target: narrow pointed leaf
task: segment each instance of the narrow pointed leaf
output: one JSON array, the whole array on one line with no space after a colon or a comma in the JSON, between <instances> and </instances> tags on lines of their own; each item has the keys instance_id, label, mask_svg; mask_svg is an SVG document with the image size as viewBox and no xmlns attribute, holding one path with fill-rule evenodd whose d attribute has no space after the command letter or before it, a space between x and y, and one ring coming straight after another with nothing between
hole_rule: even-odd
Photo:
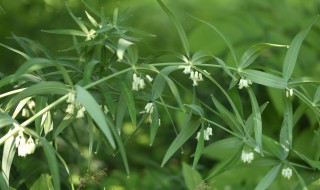
<instances>
[{"instance_id":1,"label":"narrow pointed leaf","mask_svg":"<svg viewBox=\"0 0 320 190\"><path fill-rule=\"evenodd\" d=\"M241 156L242 148L242 144L239 144L241 147L236 151L234 155L225 161L220 165L216 168L215 168L214 172L210 173L207 178L204 179L207 180L208 180L228 170L234 167L239 161Z\"/></svg>"},{"instance_id":2,"label":"narrow pointed leaf","mask_svg":"<svg viewBox=\"0 0 320 190\"><path fill-rule=\"evenodd\" d=\"M254 189L257 190L264 190L268 188L275 179L277 176L281 168L282 163L281 165L281 163L277 165L272 168L267 174L260 182L256 188Z\"/></svg>"},{"instance_id":3,"label":"narrow pointed leaf","mask_svg":"<svg viewBox=\"0 0 320 190\"><path fill-rule=\"evenodd\" d=\"M243 131L240 124L239 123L235 115L234 115L215 98L215 96L211 95L212 100L215 106L220 114L219 116L223 119L223 120L234 132L239 133L241 134Z\"/></svg>"},{"instance_id":4,"label":"narrow pointed leaf","mask_svg":"<svg viewBox=\"0 0 320 190\"><path fill-rule=\"evenodd\" d=\"M307 35L310 29L316 21L317 20L317 16L316 18L314 18L308 26L308 27L304 29L295 36L289 47L287 54L286 54L283 66L283 78L286 80L284 81L288 81L292 74L295 67L296 62L301 45L303 41Z\"/></svg>"},{"instance_id":5,"label":"narrow pointed leaf","mask_svg":"<svg viewBox=\"0 0 320 190\"><path fill-rule=\"evenodd\" d=\"M185 52L188 58L189 58L189 45L188 41L187 36L181 24L176 17L167 7L161 0L157 0L159 4L161 7L169 17L175 26L178 31L179 36L183 46Z\"/></svg>"},{"instance_id":6,"label":"narrow pointed leaf","mask_svg":"<svg viewBox=\"0 0 320 190\"><path fill-rule=\"evenodd\" d=\"M255 139L261 153L263 154L262 143L262 124L260 108L255 95L252 89L250 88L248 88L248 91L250 98L252 106L253 125L254 127Z\"/></svg>"},{"instance_id":7,"label":"narrow pointed leaf","mask_svg":"<svg viewBox=\"0 0 320 190\"><path fill-rule=\"evenodd\" d=\"M198 188L203 182L202 177L198 171L191 167L187 164L184 161L182 164L182 171L184 180L187 186L188 190L193 190L198 189Z\"/></svg>"},{"instance_id":8,"label":"narrow pointed leaf","mask_svg":"<svg viewBox=\"0 0 320 190\"><path fill-rule=\"evenodd\" d=\"M55 34L68 35L77 36L86 37L87 35L87 34L83 32L78 30L68 29L57 29L53 30L42 30L43 32Z\"/></svg>"},{"instance_id":9,"label":"narrow pointed leaf","mask_svg":"<svg viewBox=\"0 0 320 190\"><path fill-rule=\"evenodd\" d=\"M196 120L186 124L187 126L186 125L183 129L174 140L169 147L163 159L161 166L163 167L167 162L180 147L191 137L198 128L201 123L201 119L198 119Z\"/></svg>"},{"instance_id":10,"label":"narrow pointed leaf","mask_svg":"<svg viewBox=\"0 0 320 190\"><path fill-rule=\"evenodd\" d=\"M105 117L100 107L96 101L89 92L80 86L76 86L77 94L76 101L86 108L86 110L98 126L99 128L103 133L114 150L116 146L114 140L109 127L105 119Z\"/></svg>"},{"instance_id":11,"label":"narrow pointed leaf","mask_svg":"<svg viewBox=\"0 0 320 190\"><path fill-rule=\"evenodd\" d=\"M153 102L153 113L151 115L152 121L150 125L150 146L152 146L154 142L156 135L157 132L159 127L159 115L157 106L155 102Z\"/></svg>"},{"instance_id":12,"label":"narrow pointed leaf","mask_svg":"<svg viewBox=\"0 0 320 190\"><path fill-rule=\"evenodd\" d=\"M83 86L84 86L88 85L92 76L93 72L94 69L98 62L99 64L99 61L95 60L93 60L88 63L87 64L85 67L83 75Z\"/></svg>"},{"instance_id":13,"label":"narrow pointed leaf","mask_svg":"<svg viewBox=\"0 0 320 190\"><path fill-rule=\"evenodd\" d=\"M242 69L246 68L252 64L262 51L266 49L266 48L273 47L289 47L286 45L273 44L267 43L259 43L261 44L256 44L249 48L243 55L240 60L239 67L241 69Z\"/></svg>"},{"instance_id":14,"label":"narrow pointed leaf","mask_svg":"<svg viewBox=\"0 0 320 190\"><path fill-rule=\"evenodd\" d=\"M200 135L198 139L196 140L198 140L196 150L194 156L194 158L192 167L195 171L195 169L199 161L203 151L204 147L204 127L202 124L200 131L199 130L200 134Z\"/></svg>"},{"instance_id":15,"label":"narrow pointed leaf","mask_svg":"<svg viewBox=\"0 0 320 190\"><path fill-rule=\"evenodd\" d=\"M238 60L235 53L235 50L228 38L226 38L224 34L213 25L208 22L205 21L190 15L188 15L192 18L198 21L203 23L215 31L224 41L228 47L232 56L233 59L236 65L238 66Z\"/></svg>"},{"instance_id":16,"label":"narrow pointed leaf","mask_svg":"<svg viewBox=\"0 0 320 190\"><path fill-rule=\"evenodd\" d=\"M122 92L124 96L125 100L127 104L128 111L131 118L131 121L134 126L136 125L136 111L135 102L134 100L132 91L123 80L121 80L119 81L121 88Z\"/></svg>"},{"instance_id":17,"label":"narrow pointed leaf","mask_svg":"<svg viewBox=\"0 0 320 190\"><path fill-rule=\"evenodd\" d=\"M29 56L23 52L20 51L16 49L10 47L4 44L0 43L0 46L4 47L20 55L26 59L26 60L30 59L30 56Z\"/></svg>"},{"instance_id":18,"label":"narrow pointed leaf","mask_svg":"<svg viewBox=\"0 0 320 190\"><path fill-rule=\"evenodd\" d=\"M59 169L57 159L55 153L55 149L49 143L45 138L42 137L38 139L40 140L43 147L44 152L47 159L48 165L50 171L52 176L53 184L55 190L60 190L61 188L60 184L60 180Z\"/></svg>"},{"instance_id":19,"label":"narrow pointed leaf","mask_svg":"<svg viewBox=\"0 0 320 190\"><path fill-rule=\"evenodd\" d=\"M2 171L0 174L0 176L2 176L6 184L9 185L9 180L11 168L14 156L16 151L15 142L15 138L13 137L10 138L5 141L5 142L3 150L1 167Z\"/></svg>"},{"instance_id":20,"label":"narrow pointed leaf","mask_svg":"<svg viewBox=\"0 0 320 190\"><path fill-rule=\"evenodd\" d=\"M257 83L265 86L282 89L286 88L287 84L287 83L284 79L274 75L264 72L256 70L247 69L242 71L242 75L249 79L254 83Z\"/></svg>"},{"instance_id":21,"label":"narrow pointed leaf","mask_svg":"<svg viewBox=\"0 0 320 190\"><path fill-rule=\"evenodd\" d=\"M124 165L125 168L128 175L128 176L130 175L130 171L128 162L123 142L122 142L118 132L115 127L113 123L109 117L107 115L106 119L110 127L111 131L115 138L115 140L118 146L119 151L121 155Z\"/></svg>"},{"instance_id":22,"label":"narrow pointed leaf","mask_svg":"<svg viewBox=\"0 0 320 190\"><path fill-rule=\"evenodd\" d=\"M11 108L22 100L28 97L30 97L38 95L58 94L63 95L67 94L69 91L69 90L66 85L60 82L43 82L29 87L13 97L9 103L7 105L6 110L10 110Z\"/></svg>"}]
</instances>

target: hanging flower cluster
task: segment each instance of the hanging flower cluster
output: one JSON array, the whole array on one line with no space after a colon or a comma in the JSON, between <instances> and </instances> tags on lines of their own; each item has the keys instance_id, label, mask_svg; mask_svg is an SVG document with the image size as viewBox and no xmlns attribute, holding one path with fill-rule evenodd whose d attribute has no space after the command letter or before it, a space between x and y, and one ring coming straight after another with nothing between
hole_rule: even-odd
<instances>
[{"instance_id":1,"label":"hanging flower cluster","mask_svg":"<svg viewBox=\"0 0 320 190\"><path fill-rule=\"evenodd\" d=\"M189 77L193 82L193 86L197 86L199 81L203 81L202 73L193 70L191 65L190 64L186 66L184 66L184 69L183 73L186 74L190 74L190 77Z\"/></svg>"},{"instance_id":2,"label":"hanging flower cluster","mask_svg":"<svg viewBox=\"0 0 320 190\"><path fill-rule=\"evenodd\" d=\"M212 136L213 135L212 130L212 128L210 127L208 127L203 131L204 139L205 140L207 141L210 140L210 136ZM196 138L198 141L200 137L200 132L198 132Z\"/></svg>"},{"instance_id":3,"label":"hanging flower cluster","mask_svg":"<svg viewBox=\"0 0 320 190\"><path fill-rule=\"evenodd\" d=\"M250 151L247 151L243 150L241 155L241 159L243 163L248 163L248 164L252 162L254 159L254 153Z\"/></svg>"},{"instance_id":4,"label":"hanging flower cluster","mask_svg":"<svg viewBox=\"0 0 320 190\"><path fill-rule=\"evenodd\" d=\"M286 88L286 91L285 91L287 99L289 97L291 97L293 96L293 89L291 88Z\"/></svg>"},{"instance_id":5,"label":"hanging flower cluster","mask_svg":"<svg viewBox=\"0 0 320 190\"><path fill-rule=\"evenodd\" d=\"M282 170L282 175L283 177L288 179L289 180L291 178L292 174L292 169L288 167L284 168Z\"/></svg>"},{"instance_id":6,"label":"hanging flower cluster","mask_svg":"<svg viewBox=\"0 0 320 190\"><path fill-rule=\"evenodd\" d=\"M31 136L30 136L28 140L26 140L22 131L19 131L19 133L17 137L15 139L15 145L17 149L18 147L18 156L25 157L26 155L34 153L35 149L36 149L36 145L35 145L34 141Z\"/></svg>"},{"instance_id":7,"label":"hanging flower cluster","mask_svg":"<svg viewBox=\"0 0 320 190\"><path fill-rule=\"evenodd\" d=\"M244 88L242 87L248 88L250 84L251 86L252 82L252 81L248 79L244 78L241 78L238 84L239 88L240 89Z\"/></svg>"},{"instance_id":8,"label":"hanging flower cluster","mask_svg":"<svg viewBox=\"0 0 320 190\"><path fill-rule=\"evenodd\" d=\"M145 86L145 84L144 79L136 75L138 74L134 73L133 76L132 86L132 90L137 91L144 88Z\"/></svg>"},{"instance_id":9,"label":"hanging flower cluster","mask_svg":"<svg viewBox=\"0 0 320 190\"><path fill-rule=\"evenodd\" d=\"M72 115L76 112L74 111L77 110L76 118L80 119L83 118L84 118L85 108L79 104L78 105L75 101L75 94L71 92L68 95L68 97L66 101L68 102L66 103L69 103L66 110L64 111L67 113L71 115Z\"/></svg>"},{"instance_id":10,"label":"hanging flower cluster","mask_svg":"<svg viewBox=\"0 0 320 190\"><path fill-rule=\"evenodd\" d=\"M29 100L27 103L28 108L23 108L22 110L22 114L21 112L22 117L26 117L26 118L30 117L30 112L29 110L33 111L35 107L35 102L33 100Z\"/></svg>"}]
</instances>

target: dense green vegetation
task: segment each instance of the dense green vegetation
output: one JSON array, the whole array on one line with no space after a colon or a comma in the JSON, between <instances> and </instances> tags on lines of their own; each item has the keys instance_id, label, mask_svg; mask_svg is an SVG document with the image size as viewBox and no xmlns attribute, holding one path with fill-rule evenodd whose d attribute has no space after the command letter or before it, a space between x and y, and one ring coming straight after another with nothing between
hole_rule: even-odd
<instances>
[{"instance_id":1,"label":"dense green vegetation","mask_svg":"<svg viewBox=\"0 0 320 190\"><path fill-rule=\"evenodd\" d=\"M1 189L117 189L258 189L319 189L320 149L319 125L320 107L319 21L317 17L320 1L306 2L294 0L278 0L258 1L253 0L181 1L155 1L145 0L133 1L66 1L15 1L1 0L0 5L0 125L2 161Z\"/></svg>"}]
</instances>

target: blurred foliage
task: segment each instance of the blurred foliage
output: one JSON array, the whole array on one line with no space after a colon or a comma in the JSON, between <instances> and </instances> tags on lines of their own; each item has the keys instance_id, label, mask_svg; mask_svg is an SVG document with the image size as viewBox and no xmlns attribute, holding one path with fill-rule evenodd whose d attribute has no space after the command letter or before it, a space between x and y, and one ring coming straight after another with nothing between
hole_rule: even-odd
<instances>
[{"instance_id":1,"label":"blurred foliage","mask_svg":"<svg viewBox=\"0 0 320 190\"><path fill-rule=\"evenodd\" d=\"M265 1L249 0L217 0L213 1L201 0L176 0L165 3L174 10L185 29L189 39L191 51L206 50L232 64L231 56L224 41L215 33L207 27L192 19L188 14L198 17L212 23L229 38L236 50L238 57L247 49L254 44L264 42L282 44L289 44L296 33L309 24L310 20L319 13L320 1L304 0L269 0ZM140 129L131 140L125 145L131 170L130 178L125 172L121 160L113 157L113 153L109 151L100 151L91 162L91 171L88 171L86 159L88 158L87 145L79 143L84 147L80 147L74 142L81 141L88 142L85 128L74 131L70 129L63 131L71 137L63 142L69 143L62 151L67 162L74 164L69 165L74 183L79 185L79 189L114 189L118 190L127 189L133 190L161 189L174 190L187 188L182 171L182 160L190 164L193 158L189 157L195 149L196 140L187 143L183 148L184 154L176 154L163 169L159 166L166 150L176 136L171 130L166 130L165 126L170 125L170 121L164 119L153 146L149 146L149 140L148 129ZM70 37L52 35L40 31L61 28L77 28L67 11L63 0L22 0L18 1L0 0L0 42L15 47L17 46L11 38L13 34L31 39L42 44L50 49L61 50L68 48L73 44ZM148 0L123 0L119 2L120 11L129 7L130 16L126 24L157 36L144 38L139 49L141 55L147 56L156 49L179 51L183 49L176 31L172 30L172 24L156 2ZM235 168L208 182L208 189L253 189L270 168L267 167L257 171L253 167ZM312 28L302 46L295 71L298 76L305 73L320 80L320 46L320 24L318 21ZM36 152L37 156L30 157L15 159L12 182L20 189L31 187L41 174L48 167L44 161L36 159L43 156L41 152ZM280 126L276 126L281 120L282 107L278 97L281 91L272 89L262 89L256 96L260 98L260 102L271 101L273 105L267 108L264 114L265 119L264 132L267 136L278 138L278 131ZM317 126L316 120L311 113L306 112L294 132L297 138L294 144L295 148L309 156L313 156L312 149L305 148L315 140L311 138ZM0 77L14 72L22 64L23 60L13 52L3 48L0 51ZM256 61L257 67L266 65L277 69L281 68L285 53L285 49L266 49ZM204 155L198 167L199 172L205 171L216 166L220 159L219 154L230 154L222 150L214 155ZM106 12L111 14L118 1L91 0L90 4L97 9L103 8ZM67 1L74 14L82 18L85 17L83 4L76 0ZM292 189L295 185L276 181L270 189ZM178 125L184 122L184 118L178 113L171 115ZM206 86L199 94L208 94L216 90ZM213 142L222 139L224 134L218 131L214 135ZM229 83L224 76L219 76L221 85L227 86ZM58 56L68 56L69 52L53 52ZM191 95L186 93L183 99L187 101L192 99ZM67 188L67 177L62 179L63 187ZM318 189L320 185L312 184L310 189ZM24 181L20 181L20 176L28 176ZM125 135L129 136L130 128Z\"/></svg>"}]
</instances>

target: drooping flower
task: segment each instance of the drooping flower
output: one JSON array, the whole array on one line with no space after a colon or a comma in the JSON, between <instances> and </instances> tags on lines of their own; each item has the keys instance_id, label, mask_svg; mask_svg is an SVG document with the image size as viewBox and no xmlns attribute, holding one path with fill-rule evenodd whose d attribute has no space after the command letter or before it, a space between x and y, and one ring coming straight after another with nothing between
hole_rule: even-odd
<instances>
[{"instance_id":1,"label":"drooping flower","mask_svg":"<svg viewBox=\"0 0 320 190\"><path fill-rule=\"evenodd\" d=\"M191 66L189 65L185 66L184 67L184 71L183 72L184 74L188 74L191 73Z\"/></svg>"},{"instance_id":2,"label":"drooping flower","mask_svg":"<svg viewBox=\"0 0 320 190\"><path fill-rule=\"evenodd\" d=\"M152 83L153 79L151 76L147 75L146 76L146 77L150 83L151 81Z\"/></svg>"},{"instance_id":3,"label":"drooping flower","mask_svg":"<svg viewBox=\"0 0 320 190\"><path fill-rule=\"evenodd\" d=\"M199 81L203 81L202 73L200 73L197 71L191 71L190 76L190 78L193 82L193 86L197 86Z\"/></svg>"},{"instance_id":4,"label":"drooping flower","mask_svg":"<svg viewBox=\"0 0 320 190\"><path fill-rule=\"evenodd\" d=\"M282 175L283 177L288 179L289 180L291 178L292 174L292 169L288 167L284 168L282 170Z\"/></svg>"},{"instance_id":5,"label":"drooping flower","mask_svg":"<svg viewBox=\"0 0 320 190\"><path fill-rule=\"evenodd\" d=\"M286 91L286 95L287 99L288 97L292 97L293 95L293 89L291 88L287 88Z\"/></svg>"},{"instance_id":6,"label":"drooping flower","mask_svg":"<svg viewBox=\"0 0 320 190\"><path fill-rule=\"evenodd\" d=\"M24 117L28 118L30 115L30 113L28 109L24 108L22 110L22 114L20 114Z\"/></svg>"},{"instance_id":7,"label":"drooping flower","mask_svg":"<svg viewBox=\"0 0 320 190\"><path fill-rule=\"evenodd\" d=\"M105 105L103 107L104 109L103 110L106 115L109 111L108 107Z\"/></svg>"},{"instance_id":8,"label":"drooping flower","mask_svg":"<svg viewBox=\"0 0 320 190\"><path fill-rule=\"evenodd\" d=\"M248 164L252 162L254 159L254 153L250 151L247 151L243 150L241 155L241 159L243 163L248 163Z\"/></svg>"},{"instance_id":9,"label":"drooping flower","mask_svg":"<svg viewBox=\"0 0 320 190\"><path fill-rule=\"evenodd\" d=\"M72 104L68 104L68 106L66 110L64 111L67 113L71 115L74 114L74 107L76 107Z\"/></svg>"},{"instance_id":10,"label":"drooping flower","mask_svg":"<svg viewBox=\"0 0 320 190\"><path fill-rule=\"evenodd\" d=\"M84 112L86 111L85 107L81 107L77 112L76 118L80 119L83 118L84 118Z\"/></svg>"},{"instance_id":11,"label":"drooping flower","mask_svg":"<svg viewBox=\"0 0 320 190\"><path fill-rule=\"evenodd\" d=\"M248 79L245 78L241 78L238 85L240 90L241 89L244 87L246 88L249 87L250 84L251 86L252 82L252 81Z\"/></svg>"},{"instance_id":12,"label":"drooping flower","mask_svg":"<svg viewBox=\"0 0 320 190\"><path fill-rule=\"evenodd\" d=\"M69 94L68 92L68 97L66 101L68 103L72 103L72 105L75 101L75 94L71 92Z\"/></svg>"},{"instance_id":13,"label":"drooping flower","mask_svg":"<svg viewBox=\"0 0 320 190\"><path fill-rule=\"evenodd\" d=\"M148 102L150 103L146 104L145 108L145 112L149 114L152 114L153 112L153 103L152 102Z\"/></svg>"},{"instance_id":14,"label":"drooping flower","mask_svg":"<svg viewBox=\"0 0 320 190\"><path fill-rule=\"evenodd\" d=\"M132 86L132 90L137 91L144 88L145 86L145 84L144 79L136 75L138 74L134 73L133 76Z\"/></svg>"},{"instance_id":15,"label":"drooping flower","mask_svg":"<svg viewBox=\"0 0 320 190\"><path fill-rule=\"evenodd\" d=\"M34 153L35 149L36 149L36 145L35 145L34 141L31 136L30 136L28 140L27 141L26 145L24 146L26 146L26 150L27 154L31 154Z\"/></svg>"},{"instance_id":16,"label":"drooping flower","mask_svg":"<svg viewBox=\"0 0 320 190\"><path fill-rule=\"evenodd\" d=\"M36 149L36 145L35 145L34 141L31 136L30 136L28 140L26 140L22 131L19 131L19 133L15 140L15 145L18 150L18 156L25 157L26 155L34 153L35 149Z\"/></svg>"},{"instance_id":17,"label":"drooping flower","mask_svg":"<svg viewBox=\"0 0 320 190\"><path fill-rule=\"evenodd\" d=\"M212 130L212 128L210 127L208 127L203 131L204 139L205 140L207 141L210 140L210 136L212 136L213 135ZM200 137L200 132L198 132L196 138L198 141Z\"/></svg>"}]
</instances>

